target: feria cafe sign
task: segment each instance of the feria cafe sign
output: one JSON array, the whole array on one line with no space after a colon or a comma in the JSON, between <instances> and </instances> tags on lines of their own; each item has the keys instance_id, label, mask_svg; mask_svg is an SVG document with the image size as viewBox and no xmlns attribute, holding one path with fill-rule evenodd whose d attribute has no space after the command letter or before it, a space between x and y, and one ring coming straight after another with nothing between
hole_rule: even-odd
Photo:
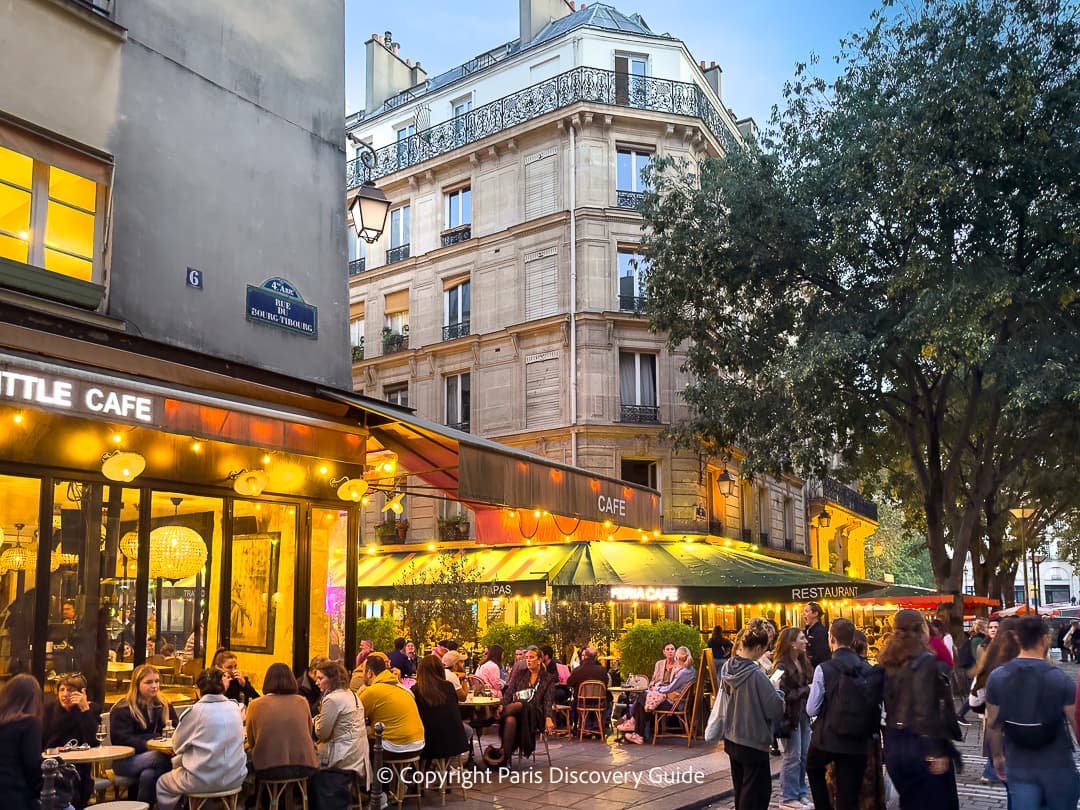
<instances>
[{"instance_id":1,"label":"feria cafe sign","mask_svg":"<svg viewBox=\"0 0 1080 810\"><path fill-rule=\"evenodd\" d=\"M679 592L677 587L644 587L622 586L612 586L610 590L610 597L612 601L673 602L679 602Z\"/></svg>"},{"instance_id":2,"label":"feria cafe sign","mask_svg":"<svg viewBox=\"0 0 1080 810\"><path fill-rule=\"evenodd\" d=\"M0 399L7 402L76 413L114 420L151 424L155 422L155 398L96 383L0 369Z\"/></svg>"}]
</instances>

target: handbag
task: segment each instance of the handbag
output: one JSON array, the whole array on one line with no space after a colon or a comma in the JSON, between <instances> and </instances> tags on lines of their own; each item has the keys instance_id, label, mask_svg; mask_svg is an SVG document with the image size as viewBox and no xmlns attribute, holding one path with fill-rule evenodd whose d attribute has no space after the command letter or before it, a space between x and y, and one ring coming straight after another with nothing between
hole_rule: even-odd
<instances>
[{"instance_id":1,"label":"handbag","mask_svg":"<svg viewBox=\"0 0 1080 810\"><path fill-rule=\"evenodd\" d=\"M647 712L653 712L663 703L667 700L667 695L654 690L650 690L646 693L645 698L644 707Z\"/></svg>"},{"instance_id":2,"label":"handbag","mask_svg":"<svg viewBox=\"0 0 1080 810\"><path fill-rule=\"evenodd\" d=\"M716 743L722 740L725 734L725 725L730 697L727 685L722 682L715 698L705 730L705 738L707 742Z\"/></svg>"}]
</instances>

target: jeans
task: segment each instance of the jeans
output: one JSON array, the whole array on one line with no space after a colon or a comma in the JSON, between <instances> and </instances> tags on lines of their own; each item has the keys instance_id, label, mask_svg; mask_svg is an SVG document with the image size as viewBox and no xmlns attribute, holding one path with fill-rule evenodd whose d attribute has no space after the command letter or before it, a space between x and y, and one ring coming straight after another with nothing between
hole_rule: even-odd
<instances>
[{"instance_id":1,"label":"jeans","mask_svg":"<svg viewBox=\"0 0 1080 810\"><path fill-rule=\"evenodd\" d=\"M828 752L818 748L811 747L808 757L807 773L815 806L819 810L832 810L826 778L827 765L831 762L834 766L834 777L836 788L837 810L858 810L860 790L866 768L867 754L856 755Z\"/></svg>"},{"instance_id":2,"label":"jeans","mask_svg":"<svg viewBox=\"0 0 1080 810\"><path fill-rule=\"evenodd\" d=\"M792 801L808 795L808 787L806 779L807 754L810 738L810 720L804 710L798 724L785 739L780 779L780 791L781 801Z\"/></svg>"},{"instance_id":3,"label":"jeans","mask_svg":"<svg viewBox=\"0 0 1080 810\"><path fill-rule=\"evenodd\" d=\"M1080 794L1080 777L1075 768L1052 768L1028 769L1007 769L1007 790L1011 807L1026 808L1032 810L1075 810Z\"/></svg>"},{"instance_id":4,"label":"jeans","mask_svg":"<svg viewBox=\"0 0 1080 810\"><path fill-rule=\"evenodd\" d=\"M955 770L951 767L943 774L937 775L931 774L926 763L927 751L921 737L908 731L886 728L884 738L884 755L887 771L899 795L901 810L958 810L959 804L955 779Z\"/></svg>"},{"instance_id":5,"label":"jeans","mask_svg":"<svg viewBox=\"0 0 1080 810\"><path fill-rule=\"evenodd\" d=\"M137 800L152 805L156 800L156 784L159 777L172 769L170 757L163 753L155 751L147 751L126 759L114 760L113 769L118 775L138 779L137 794Z\"/></svg>"},{"instance_id":6,"label":"jeans","mask_svg":"<svg viewBox=\"0 0 1080 810\"><path fill-rule=\"evenodd\" d=\"M725 739L723 748L729 756L733 788L734 810L768 810L772 790L769 752L740 745Z\"/></svg>"}]
</instances>

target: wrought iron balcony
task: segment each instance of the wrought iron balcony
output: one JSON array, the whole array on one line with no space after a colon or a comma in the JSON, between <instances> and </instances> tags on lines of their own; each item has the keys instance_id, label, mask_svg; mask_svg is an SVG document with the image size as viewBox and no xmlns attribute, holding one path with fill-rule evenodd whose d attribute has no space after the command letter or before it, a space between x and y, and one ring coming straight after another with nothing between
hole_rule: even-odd
<instances>
[{"instance_id":1,"label":"wrought iron balcony","mask_svg":"<svg viewBox=\"0 0 1080 810\"><path fill-rule=\"evenodd\" d=\"M627 209L638 209L644 196L644 192L640 192L617 190L617 207Z\"/></svg>"},{"instance_id":2,"label":"wrought iron balcony","mask_svg":"<svg viewBox=\"0 0 1080 810\"><path fill-rule=\"evenodd\" d=\"M441 233L441 246L445 247L463 242L471 239L471 224L467 223Z\"/></svg>"},{"instance_id":3,"label":"wrought iron balcony","mask_svg":"<svg viewBox=\"0 0 1080 810\"><path fill-rule=\"evenodd\" d=\"M444 342L466 336L471 334L470 327L470 319L463 319L462 321L450 324L444 326L442 332L442 338Z\"/></svg>"},{"instance_id":4,"label":"wrought iron balcony","mask_svg":"<svg viewBox=\"0 0 1080 810\"><path fill-rule=\"evenodd\" d=\"M470 433L470 421L466 420L467 421L452 423L447 423L447 427L461 432Z\"/></svg>"},{"instance_id":5,"label":"wrought iron balcony","mask_svg":"<svg viewBox=\"0 0 1080 810\"><path fill-rule=\"evenodd\" d=\"M645 298L642 296L636 296L619 294L619 310L626 312L641 313L645 306Z\"/></svg>"},{"instance_id":6,"label":"wrought iron balcony","mask_svg":"<svg viewBox=\"0 0 1080 810\"><path fill-rule=\"evenodd\" d=\"M861 495L853 489L833 479L825 479L810 479L807 483L808 500L816 500L835 503L841 507L870 520L878 522L878 509L876 504Z\"/></svg>"},{"instance_id":7,"label":"wrought iron balcony","mask_svg":"<svg viewBox=\"0 0 1080 810\"><path fill-rule=\"evenodd\" d=\"M403 334L391 333L383 336L383 354L390 354L408 350L409 346L409 334Z\"/></svg>"},{"instance_id":8,"label":"wrought iron balcony","mask_svg":"<svg viewBox=\"0 0 1080 810\"><path fill-rule=\"evenodd\" d=\"M627 423L659 424L659 406L631 405L622 404L620 411L620 421Z\"/></svg>"},{"instance_id":9,"label":"wrought iron balcony","mask_svg":"<svg viewBox=\"0 0 1080 810\"><path fill-rule=\"evenodd\" d=\"M581 102L626 107L698 118L729 152L737 143L726 112L714 105L704 91L696 84L652 77L629 77L614 71L582 66L563 73L428 128L376 150L374 165L370 169L359 157L347 163L347 188L355 188L367 180L374 180L411 167L525 122Z\"/></svg>"},{"instance_id":10,"label":"wrought iron balcony","mask_svg":"<svg viewBox=\"0 0 1080 810\"><path fill-rule=\"evenodd\" d=\"M397 247L391 248L386 251L386 264L392 264L409 258L410 254L410 245L407 243Z\"/></svg>"},{"instance_id":11,"label":"wrought iron balcony","mask_svg":"<svg viewBox=\"0 0 1080 810\"><path fill-rule=\"evenodd\" d=\"M348 270L350 277L363 273L366 269L366 257L362 257L357 259L349 261Z\"/></svg>"}]
</instances>

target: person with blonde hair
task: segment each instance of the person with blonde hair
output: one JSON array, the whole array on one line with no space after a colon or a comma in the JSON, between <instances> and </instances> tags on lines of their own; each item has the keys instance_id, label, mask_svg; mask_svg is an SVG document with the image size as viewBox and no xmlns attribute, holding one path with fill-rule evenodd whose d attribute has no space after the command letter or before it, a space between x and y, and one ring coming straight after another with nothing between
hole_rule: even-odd
<instances>
[{"instance_id":1,"label":"person with blonde hair","mask_svg":"<svg viewBox=\"0 0 1080 810\"><path fill-rule=\"evenodd\" d=\"M687 647L682 646L676 649L673 658L674 670L669 682L652 686L638 698L631 710L631 717L618 726L619 730L626 732L626 741L641 745L648 734L648 726L652 719L652 715L657 709L673 707L669 696L676 696L695 680L696 673L692 660L692 655Z\"/></svg>"},{"instance_id":2,"label":"person with blonde hair","mask_svg":"<svg viewBox=\"0 0 1080 810\"><path fill-rule=\"evenodd\" d=\"M112 744L130 746L136 750L133 757L114 761L114 771L119 775L138 780L137 799L148 804L156 801L156 784L159 777L171 769L171 759L163 753L148 749L147 740L161 737L166 724L177 725L176 712L160 692L160 674L153 665L143 664L134 670L127 694L110 711L110 735Z\"/></svg>"}]
</instances>

